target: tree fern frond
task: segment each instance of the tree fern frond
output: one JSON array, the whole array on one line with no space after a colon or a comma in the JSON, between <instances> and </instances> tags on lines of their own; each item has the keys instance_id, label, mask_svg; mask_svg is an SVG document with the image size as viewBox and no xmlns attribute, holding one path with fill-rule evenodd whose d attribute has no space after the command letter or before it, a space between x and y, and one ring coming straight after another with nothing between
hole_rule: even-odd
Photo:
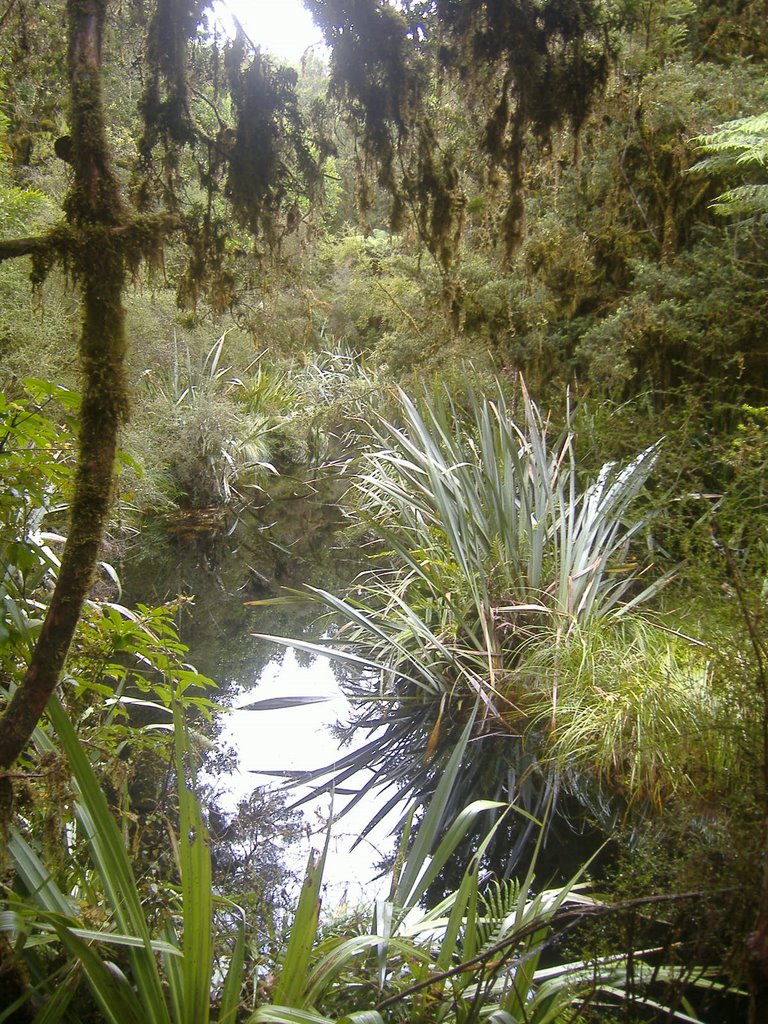
<instances>
[{"instance_id":1,"label":"tree fern frond","mask_svg":"<svg viewBox=\"0 0 768 1024\"><path fill-rule=\"evenodd\" d=\"M734 159L739 163L754 163L765 166L768 161L768 111L756 115L731 121L718 126L711 133L700 136L693 140L699 150L709 155L695 169L707 164L710 157L725 157L730 160Z\"/></svg>"},{"instance_id":2,"label":"tree fern frond","mask_svg":"<svg viewBox=\"0 0 768 1024\"><path fill-rule=\"evenodd\" d=\"M729 215L737 214L750 215L756 215L768 212L768 184L753 184L738 186L727 190L723 193L711 204L711 208L717 213Z\"/></svg>"},{"instance_id":3,"label":"tree fern frond","mask_svg":"<svg viewBox=\"0 0 768 1024\"><path fill-rule=\"evenodd\" d=\"M757 215L768 212L768 183L754 180L755 176L764 177L768 167L768 111L756 115L727 122L715 128L713 132L693 140L699 150L704 156L690 169L690 173L718 175L726 177L753 176L753 181L727 189L713 200L711 207L715 212L724 215Z\"/></svg>"}]
</instances>

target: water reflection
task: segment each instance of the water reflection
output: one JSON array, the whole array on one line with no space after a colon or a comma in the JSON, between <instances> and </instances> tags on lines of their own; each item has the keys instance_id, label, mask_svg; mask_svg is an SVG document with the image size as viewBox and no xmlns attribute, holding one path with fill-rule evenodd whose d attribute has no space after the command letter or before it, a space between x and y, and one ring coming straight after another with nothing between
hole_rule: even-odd
<instances>
[{"instance_id":1,"label":"water reflection","mask_svg":"<svg viewBox=\"0 0 768 1024\"><path fill-rule=\"evenodd\" d=\"M240 768L227 772L225 757L207 780L216 789L222 808L234 811L237 801L270 778L255 771L315 768L333 762L342 752L329 727L346 716L346 705L330 662L255 638L254 632L318 640L328 623L318 621L318 607L310 602L285 605L255 605L250 603L307 583L340 593L362 568L359 546L350 534L332 493L321 496L283 480L280 496L231 520L198 514L147 524L122 567L126 602L160 603L182 594L194 596L194 602L180 607L178 625L182 639L190 648L189 661L219 684L223 701L235 707L272 697L311 695L329 697L325 702L304 707L269 711L234 711L223 718L217 746L221 752L231 745L239 756ZM370 899L373 866L392 847L383 828L349 855L353 840L372 815L372 807L359 806L335 825L328 875L332 901ZM310 845L321 846L330 810L329 797L304 805L308 838L302 849L291 851L291 867L303 872ZM337 798L334 813L339 811L343 798Z\"/></svg>"},{"instance_id":2,"label":"water reflection","mask_svg":"<svg viewBox=\"0 0 768 1024\"><path fill-rule=\"evenodd\" d=\"M233 710L222 723L222 738L240 752L239 770L216 780L222 792L222 806L234 809L238 799L250 792L254 785L268 781L271 771L304 771L329 764L344 753L330 727L337 721L347 718L347 705L329 659L318 657L310 664L300 664L295 650L288 650L281 662L271 662L261 674L258 684L258 701L294 696L323 697L323 702L288 709L262 710ZM389 821L351 851L355 840L375 809L362 803L334 824L326 877L331 898L334 903L344 899L351 904L370 900L385 886L384 882L373 883L374 867L392 849L388 833L393 822ZM322 847L329 816L339 814L349 796L337 796L333 802L326 795L302 805L307 822L308 839L301 849L290 852L291 868L303 871L310 846ZM234 706L252 703L254 694L250 688L243 688L235 697ZM311 785L292 790L293 799L298 799L311 793Z\"/></svg>"},{"instance_id":3,"label":"water reflection","mask_svg":"<svg viewBox=\"0 0 768 1024\"><path fill-rule=\"evenodd\" d=\"M279 595L285 587L298 588L306 583L341 591L362 567L337 501L341 487L328 485L322 494L292 480L280 479L278 494L267 502L232 515L216 514L202 510L168 520L159 518L148 523L126 555L121 571L127 602L159 603L176 598L178 594L192 595L195 602L180 609L178 624L183 641L190 647L190 661L203 673L213 678L226 690L233 681L246 686L256 682L267 663L282 656L278 648L253 639L252 633L305 637L315 636L316 605L254 606L246 602Z\"/></svg>"}]
</instances>

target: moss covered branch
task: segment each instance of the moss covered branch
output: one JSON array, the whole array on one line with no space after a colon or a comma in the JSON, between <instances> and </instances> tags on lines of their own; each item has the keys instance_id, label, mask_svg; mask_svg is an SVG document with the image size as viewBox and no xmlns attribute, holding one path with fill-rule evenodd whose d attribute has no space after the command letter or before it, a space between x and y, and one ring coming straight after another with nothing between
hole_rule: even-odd
<instances>
[{"instance_id":1,"label":"moss covered branch","mask_svg":"<svg viewBox=\"0 0 768 1024\"><path fill-rule=\"evenodd\" d=\"M10 259L36 254L47 248L48 242L46 236L34 236L29 237L4 240L0 240L0 262Z\"/></svg>"},{"instance_id":2,"label":"moss covered branch","mask_svg":"<svg viewBox=\"0 0 768 1024\"><path fill-rule=\"evenodd\" d=\"M37 643L24 678L11 697L0 723L0 768L9 768L23 751L58 682L91 581L110 506L118 428L128 409L124 377L125 323L123 292L126 281L126 262L121 241L114 232L124 226L122 205L107 146L101 74L101 56L106 0L70 0L67 6L69 35L69 72L74 179L66 205L72 264L68 268L79 286L83 313L79 348L84 378L78 460L69 532L57 584Z\"/></svg>"},{"instance_id":3,"label":"moss covered branch","mask_svg":"<svg viewBox=\"0 0 768 1024\"><path fill-rule=\"evenodd\" d=\"M21 257L32 256L38 268L35 272L35 278L43 277L46 268L56 264L67 270L77 262L77 249L82 245L92 245L94 240L85 238L81 231L64 222L41 235L0 240L0 262ZM185 223L175 214L161 213L157 214L133 216L129 222L109 228L105 233L110 245L119 245L129 271L143 261L151 262L170 234L183 228Z\"/></svg>"}]
</instances>

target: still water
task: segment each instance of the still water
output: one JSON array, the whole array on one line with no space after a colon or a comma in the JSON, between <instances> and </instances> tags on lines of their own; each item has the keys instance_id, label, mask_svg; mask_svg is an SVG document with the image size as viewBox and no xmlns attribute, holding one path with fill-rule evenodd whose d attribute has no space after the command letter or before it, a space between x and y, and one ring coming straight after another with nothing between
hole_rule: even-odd
<instances>
[{"instance_id":1,"label":"still water","mask_svg":"<svg viewBox=\"0 0 768 1024\"><path fill-rule=\"evenodd\" d=\"M256 695L260 701L288 696L317 697L323 700L306 706L272 710L234 710L223 723L222 737L240 753L239 769L224 781L229 794L221 804L233 808L237 798L246 795L256 783L262 783L270 777L263 770L304 771L332 763L340 754L339 743L330 730L334 723L347 717L348 707L328 658L318 658L310 665L300 664L293 650L288 650L281 662L270 662L258 678ZM325 876L331 902L368 903L378 891L386 888L384 881L373 883L374 867L392 849L387 827L381 826L355 847L355 841L374 811L363 803L333 823ZM289 851L290 867L303 870L310 845L319 848L324 844L328 818L337 816L348 798L323 796L302 805L310 834L303 849ZM253 702L253 689L243 688L234 701L235 707ZM299 799L310 794L312 787L306 784L291 791Z\"/></svg>"},{"instance_id":2,"label":"still water","mask_svg":"<svg viewBox=\"0 0 768 1024\"><path fill-rule=\"evenodd\" d=\"M343 751L329 727L347 718L348 707L329 659L307 655L256 638L257 633L317 640L325 629L313 604L263 605L257 603L307 583L339 593L363 567L358 544L352 543L344 520L335 502L289 486L284 496L231 520L200 513L168 523L157 520L146 527L129 553L122 569L127 602L157 603L190 594L195 601L180 608L178 625L192 664L219 684L223 700L233 709L221 719L218 749L232 748L237 754L238 768L206 775L223 810L234 810L239 799L272 780L271 771L307 771L333 762ZM355 839L375 810L363 804L333 824L326 876L326 904L369 902L387 883L373 882L374 865L391 852L393 819L352 850ZM327 795L301 804L306 823L306 842L286 853L290 868L302 873L311 848L322 848L330 816L337 817L348 797L331 799ZM302 706L265 710L238 710L260 701L296 696L318 699ZM289 803L309 794L309 787L290 790Z\"/></svg>"}]
</instances>

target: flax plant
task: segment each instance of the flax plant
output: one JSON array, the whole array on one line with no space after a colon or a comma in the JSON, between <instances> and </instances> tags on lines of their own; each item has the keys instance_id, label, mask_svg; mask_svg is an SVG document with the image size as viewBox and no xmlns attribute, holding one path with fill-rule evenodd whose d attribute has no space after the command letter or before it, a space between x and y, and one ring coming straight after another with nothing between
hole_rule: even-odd
<instances>
[{"instance_id":1,"label":"flax plant","mask_svg":"<svg viewBox=\"0 0 768 1024\"><path fill-rule=\"evenodd\" d=\"M141 378L149 398L144 411L129 430L128 438L133 448L142 452L147 481L138 485L143 501L164 505L170 499L194 508L228 505L243 498L249 489L259 489L259 480L277 471L269 460L277 419L259 406L258 396L252 389L261 387L261 370L253 380L247 375L256 362L247 367L242 380L223 360L226 332L217 339L202 358L194 359L188 345L180 345L174 331L174 358L165 371L145 370Z\"/></svg>"},{"instance_id":2,"label":"flax plant","mask_svg":"<svg viewBox=\"0 0 768 1024\"><path fill-rule=\"evenodd\" d=\"M481 706L467 763L458 780L451 815L478 796L515 801L537 815L564 779L547 752L547 724L542 722L542 692L548 695L551 716L557 712L560 668L557 656L546 666L539 652L564 650L590 623L603 622L611 630L655 594L668 577L648 578L633 549L649 519L635 508L659 453L656 443L620 467L608 462L590 482L578 468L572 432L568 428L556 438L521 383L519 416L514 415L500 387L493 400L472 395L462 413L445 393L418 404L400 392L398 422L379 419L357 483L359 519L379 541L374 548L376 567L358 580L355 594L343 599L317 589L311 593L343 621L337 636L320 648L362 670L346 684L356 714L349 729L369 735L361 749L305 777L322 787L343 786L361 769L371 773L356 797L360 800L377 787L390 795L372 825L409 793L427 798L477 698Z\"/></svg>"},{"instance_id":3,"label":"flax plant","mask_svg":"<svg viewBox=\"0 0 768 1024\"><path fill-rule=\"evenodd\" d=\"M11 1020L27 1001L42 1007L34 1021L80 1020L70 1006L83 978L104 1020L113 1024L207 1024L211 1007L214 924L210 850L201 805L192 791L190 768L191 749L179 706L174 713L175 750L179 807L179 831L173 838L181 884L178 890L178 915L159 932L151 927L122 834L85 749L58 699L53 697L47 710L72 773L74 816L69 832L84 837L88 854L80 869L80 879L70 892L62 890L43 864L33 844L18 827L11 830L8 849L22 895L11 896L0 918L0 928L12 937L16 954L36 983L12 1006L0 1011L0 1021ZM218 1021L233 1024L239 1003L244 941L241 932L236 938L221 993ZM62 951L58 976L50 977L49 960L40 954L52 946ZM43 751L56 752L52 741L39 726L34 739Z\"/></svg>"}]
</instances>

